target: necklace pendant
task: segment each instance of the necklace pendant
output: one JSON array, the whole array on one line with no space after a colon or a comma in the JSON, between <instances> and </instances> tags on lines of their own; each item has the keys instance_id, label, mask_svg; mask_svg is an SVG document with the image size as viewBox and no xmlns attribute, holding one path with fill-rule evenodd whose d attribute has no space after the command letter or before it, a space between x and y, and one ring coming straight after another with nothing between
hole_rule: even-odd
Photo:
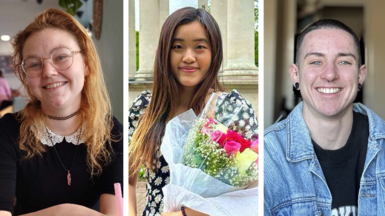
<instances>
[{"instance_id":1,"label":"necklace pendant","mask_svg":"<svg viewBox=\"0 0 385 216\"><path fill-rule=\"evenodd\" d=\"M71 175L69 169L68 171L67 178L67 182L70 187L71 184Z\"/></svg>"}]
</instances>

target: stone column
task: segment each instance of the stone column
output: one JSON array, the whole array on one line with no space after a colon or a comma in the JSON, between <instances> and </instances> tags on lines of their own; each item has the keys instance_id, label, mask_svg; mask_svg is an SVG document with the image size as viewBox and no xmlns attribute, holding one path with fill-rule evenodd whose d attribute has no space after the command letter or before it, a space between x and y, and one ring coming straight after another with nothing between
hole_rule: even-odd
<instances>
[{"instance_id":1,"label":"stone column","mask_svg":"<svg viewBox=\"0 0 385 216\"><path fill-rule=\"evenodd\" d=\"M221 32L223 48L223 62L221 68L221 72L223 72L223 68L226 68L227 60L227 0L211 0L211 13L217 22L219 26Z\"/></svg>"},{"instance_id":2,"label":"stone column","mask_svg":"<svg viewBox=\"0 0 385 216\"><path fill-rule=\"evenodd\" d=\"M258 83L258 74L254 61L254 49L255 44L254 40L254 1L250 0L236 1L232 0L228 1L227 8L227 65L224 72L224 81L242 81L242 83Z\"/></svg>"},{"instance_id":3,"label":"stone column","mask_svg":"<svg viewBox=\"0 0 385 216\"><path fill-rule=\"evenodd\" d=\"M166 20L169 14L169 0L160 0L159 3L159 27L160 31L161 31L164 21Z\"/></svg>"},{"instance_id":4,"label":"stone column","mask_svg":"<svg viewBox=\"0 0 385 216\"><path fill-rule=\"evenodd\" d=\"M157 0L142 0L139 2L140 6L140 13L139 48L139 69L135 77L137 81L138 80L153 80L153 70L155 54L159 38L159 5Z\"/></svg>"},{"instance_id":5,"label":"stone column","mask_svg":"<svg viewBox=\"0 0 385 216\"><path fill-rule=\"evenodd\" d=\"M129 0L129 64L128 68L129 72L129 79L133 79L135 78L136 68L136 39L135 20L135 0Z\"/></svg>"}]
</instances>

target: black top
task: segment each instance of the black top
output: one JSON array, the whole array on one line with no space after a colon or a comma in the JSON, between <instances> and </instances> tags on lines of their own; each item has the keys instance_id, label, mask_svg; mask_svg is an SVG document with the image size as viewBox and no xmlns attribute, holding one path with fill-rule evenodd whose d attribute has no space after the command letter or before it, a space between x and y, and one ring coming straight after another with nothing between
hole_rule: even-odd
<instances>
[{"instance_id":1,"label":"black top","mask_svg":"<svg viewBox=\"0 0 385 216\"><path fill-rule=\"evenodd\" d=\"M233 119L236 123L231 129L240 133L247 138L256 138L258 131L258 124L255 115L255 113L250 103L246 100L235 90L230 93L223 93L218 97L216 111L216 119L220 121L225 121L229 117L227 114L232 112L234 108L234 104L243 104L244 108L240 112L237 116L238 117ZM163 209L163 193L162 188L169 183L170 180L169 167L158 147L156 157L152 168L155 172L150 171L147 167L144 176L147 180L146 189L146 205L142 215L145 216L155 216L160 215L160 213ZM148 91L143 91L135 100L129 111L129 142L139 123L140 118L144 113L149 104L152 94Z\"/></svg>"},{"instance_id":2,"label":"black top","mask_svg":"<svg viewBox=\"0 0 385 216\"><path fill-rule=\"evenodd\" d=\"M360 181L363 171L366 156L369 134L369 126L368 117L360 113L353 112L353 124L351 133L346 144L342 148L335 150L324 150L313 141L315 151L318 158L328 185L332 195L332 215L338 215L342 214L342 210L347 215L357 215L358 198L360 185Z\"/></svg>"},{"instance_id":3,"label":"black top","mask_svg":"<svg viewBox=\"0 0 385 216\"><path fill-rule=\"evenodd\" d=\"M18 140L21 123L16 118L16 114L6 114L0 121L0 210L13 211L14 215L24 214L40 210L63 203L72 203L92 208L99 200L101 194L114 194L114 183L119 182L123 187L123 141L122 137L118 142L112 142L112 147L114 151L113 161L107 166L104 167L101 175L92 177L88 169L86 162L87 149L85 144L80 144L78 147L74 164L70 172L72 179L71 185L67 185L67 172L63 167L53 146L44 145L46 150L41 156L36 155L30 159L23 159L26 154L26 152L19 149ZM71 143L64 139L58 143L54 141L56 149L66 169L70 169L77 146L76 143ZM123 128L121 123L113 117L114 126L111 133L117 135L122 134ZM16 197L16 204L14 207L14 200Z\"/></svg>"}]
</instances>

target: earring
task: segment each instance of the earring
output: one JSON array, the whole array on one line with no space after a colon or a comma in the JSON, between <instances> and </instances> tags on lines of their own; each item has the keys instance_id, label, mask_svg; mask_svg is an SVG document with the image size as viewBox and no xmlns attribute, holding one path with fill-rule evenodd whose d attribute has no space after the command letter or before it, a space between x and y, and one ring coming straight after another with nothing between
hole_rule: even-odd
<instances>
[{"instance_id":1,"label":"earring","mask_svg":"<svg viewBox=\"0 0 385 216\"><path fill-rule=\"evenodd\" d=\"M294 85L296 90L299 90L299 83L297 82L296 81L295 85Z\"/></svg>"},{"instance_id":2,"label":"earring","mask_svg":"<svg viewBox=\"0 0 385 216\"><path fill-rule=\"evenodd\" d=\"M360 82L358 85L358 91L361 91L362 87L362 84Z\"/></svg>"}]
</instances>

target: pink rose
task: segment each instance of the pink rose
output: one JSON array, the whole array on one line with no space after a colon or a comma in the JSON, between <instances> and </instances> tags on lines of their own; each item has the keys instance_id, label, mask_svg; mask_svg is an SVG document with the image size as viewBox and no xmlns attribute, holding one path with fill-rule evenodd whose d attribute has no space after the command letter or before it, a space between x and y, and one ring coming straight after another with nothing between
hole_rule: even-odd
<instances>
[{"instance_id":1,"label":"pink rose","mask_svg":"<svg viewBox=\"0 0 385 216\"><path fill-rule=\"evenodd\" d=\"M210 136L211 140L221 145L222 147L225 143L227 138L225 133L222 132L218 130L210 134Z\"/></svg>"},{"instance_id":2,"label":"pink rose","mask_svg":"<svg viewBox=\"0 0 385 216\"><path fill-rule=\"evenodd\" d=\"M258 145L259 139L257 139L251 143L250 147L254 152L258 153L259 152L258 147Z\"/></svg>"},{"instance_id":3,"label":"pink rose","mask_svg":"<svg viewBox=\"0 0 385 216\"><path fill-rule=\"evenodd\" d=\"M235 141L239 143L240 144L241 144L240 152L243 152L245 149L250 147L251 143L250 141L245 139L239 134L233 131L229 130L228 129L227 134L228 141Z\"/></svg>"},{"instance_id":4,"label":"pink rose","mask_svg":"<svg viewBox=\"0 0 385 216\"><path fill-rule=\"evenodd\" d=\"M237 142L233 141L229 141L225 143L224 148L229 156L232 155L234 155L238 153L241 147L241 144Z\"/></svg>"}]
</instances>

